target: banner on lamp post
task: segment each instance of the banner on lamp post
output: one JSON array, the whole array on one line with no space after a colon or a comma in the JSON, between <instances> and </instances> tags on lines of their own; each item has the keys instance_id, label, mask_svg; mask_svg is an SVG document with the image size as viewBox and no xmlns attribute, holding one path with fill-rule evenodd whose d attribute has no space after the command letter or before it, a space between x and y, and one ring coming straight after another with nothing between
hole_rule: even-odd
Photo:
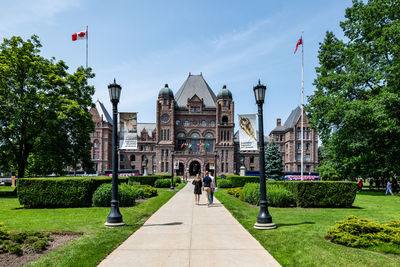
<instances>
[{"instance_id":1,"label":"banner on lamp post","mask_svg":"<svg viewBox=\"0 0 400 267\"><path fill-rule=\"evenodd\" d=\"M257 135L256 137L257 130L256 125L257 118L257 114L240 114L238 115L239 119L239 137L240 151L252 151L257 150Z\"/></svg>"},{"instance_id":2,"label":"banner on lamp post","mask_svg":"<svg viewBox=\"0 0 400 267\"><path fill-rule=\"evenodd\" d=\"M120 112L119 115L119 119L120 147L118 147L122 150L133 149L137 149L137 113L135 112Z\"/></svg>"}]
</instances>

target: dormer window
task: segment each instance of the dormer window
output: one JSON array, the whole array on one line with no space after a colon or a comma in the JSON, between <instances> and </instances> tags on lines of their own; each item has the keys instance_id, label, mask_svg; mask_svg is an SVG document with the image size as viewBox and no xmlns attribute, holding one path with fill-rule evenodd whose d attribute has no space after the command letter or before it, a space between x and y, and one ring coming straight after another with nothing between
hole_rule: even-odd
<instances>
[{"instance_id":1,"label":"dormer window","mask_svg":"<svg viewBox=\"0 0 400 267\"><path fill-rule=\"evenodd\" d=\"M167 103L167 99L163 99L163 104L166 105L167 105L168 101Z\"/></svg>"},{"instance_id":2,"label":"dormer window","mask_svg":"<svg viewBox=\"0 0 400 267\"><path fill-rule=\"evenodd\" d=\"M223 106L227 106L227 100L223 100Z\"/></svg>"},{"instance_id":3,"label":"dormer window","mask_svg":"<svg viewBox=\"0 0 400 267\"><path fill-rule=\"evenodd\" d=\"M200 107L196 106L191 106L190 111L192 113L200 113Z\"/></svg>"}]
</instances>

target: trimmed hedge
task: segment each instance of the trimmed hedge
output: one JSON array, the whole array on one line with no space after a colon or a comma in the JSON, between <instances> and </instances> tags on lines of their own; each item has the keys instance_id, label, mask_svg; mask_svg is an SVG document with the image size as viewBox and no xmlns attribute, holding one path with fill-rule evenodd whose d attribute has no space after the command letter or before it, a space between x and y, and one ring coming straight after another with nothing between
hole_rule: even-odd
<instances>
[{"instance_id":1,"label":"trimmed hedge","mask_svg":"<svg viewBox=\"0 0 400 267\"><path fill-rule=\"evenodd\" d=\"M129 181L128 183L131 184L135 183L139 183L142 185L147 185L154 186L156 180L161 179L171 178L171 175L151 175L149 176L132 176L128 177Z\"/></svg>"},{"instance_id":2,"label":"trimmed hedge","mask_svg":"<svg viewBox=\"0 0 400 267\"><path fill-rule=\"evenodd\" d=\"M232 188L232 182L230 180L224 179L219 179L217 183L218 187L221 188Z\"/></svg>"},{"instance_id":3,"label":"trimmed hedge","mask_svg":"<svg viewBox=\"0 0 400 267\"><path fill-rule=\"evenodd\" d=\"M279 181L273 182L267 181L266 184L278 184L283 186L293 193L294 198L298 207L351 207L355 199L356 195L357 186L355 182L329 181Z\"/></svg>"},{"instance_id":4,"label":"trimmed hedge","mask_svg":"<svg viewBox=\"0 0 400 267\"><path fill-rule=\"evenodd\" d=\"M259 179L261 179L257 176L248 176L230 175L226 175L226 180L227 180L231 181L231 187L242 187L247 183L259 183ZM218 182L222 181L224 179L219 179Z\"/></svg>"},{"instance_id":5,"label":"trimmed hedge","mask_svg":"<svg viewBox=\"0 0 400 267\"><path fill-rule=\"evenodd\" d=\"M159 179L155 181L154 187L159 188L169 188L171 185L171 179Z\"/></svg>"},{"instance_id":6,"label":"trimmed hedge","mask_svg":"<svg viewBox=\"0 0 400 267\"><path fill-rule=\"evenodd\" d=\"M266 181L267 193L267 200L269 205L281 207L284 206L291 206L295 204L299 207L351 207L355 199L356 195L357 186L355 182L327 181ZM255 205L259 205L260 191L259 183L246 183L243 189L242 194L245 201Z\"/></svg>"},{"instance_id":7,"label":"trimmed hedge","mask_svg":"<svg viewBox=\"0 0 400 267\"><path fill-rule=\"evenodd\" d=\"M17 186L18 198L21 205L32 208L48 208L71 207L90 207L92 203L92 196L94 191L103 183L111 183L111 177L61 177L59 178L26 178L20 179ZM129 179L126 177L119 177L119 183L126 183Z\"/></svg>"}]
</instances>

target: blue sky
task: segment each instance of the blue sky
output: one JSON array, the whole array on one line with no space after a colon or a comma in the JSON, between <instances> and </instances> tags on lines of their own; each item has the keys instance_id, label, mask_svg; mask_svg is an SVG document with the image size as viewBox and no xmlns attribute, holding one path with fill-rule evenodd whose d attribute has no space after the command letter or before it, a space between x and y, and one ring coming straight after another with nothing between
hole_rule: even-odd
<instances>
[{"instance_id":1,"label":"blue sky","mask_svg":"<svg viewBox=\"0 0 400 267\"><path fill-rule=\"evenodd\" d=\"M71 72L81 65L85 65L85 41L71 42L71 35L89 26L89 65L97 76L89 82L97 89L92 101L101 100L110 112L111 108L107 86L115 78L122 87L119 111L138 112L138 122L155 122L155 102L159 91L167 82L175 94L189 74L202 74L216 95L225 83L233 94L236 114L257 112L252 89L259 79L267 86L266 100L264 106L264 117L265 135L276 126L276 118L286 120L292 109L301 104L301 50L294 55L293 51L302 31L304 43L304 91L306 96L312 94L315 88L312 84L316 76L315 68L318 64L318 50L327 30L334 32L341 39L343 35L338 23L344 20L344 9L351 6L351 0L309 0L297 1L291 0L273 1L269 0L249 1L208 0L198 1L118 1L38 0L34 1L4 0L0 2L0 40L16 35L25 39L34 34L39 35L42 45L42 56L65 60Z\"/></svg>"}]
</instances>

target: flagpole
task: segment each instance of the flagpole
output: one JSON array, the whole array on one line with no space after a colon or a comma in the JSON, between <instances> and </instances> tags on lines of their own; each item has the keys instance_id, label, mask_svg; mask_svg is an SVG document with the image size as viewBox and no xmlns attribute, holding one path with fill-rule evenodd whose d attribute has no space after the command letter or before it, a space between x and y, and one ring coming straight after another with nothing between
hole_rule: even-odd
<instances>
[{"instance_id":1,"label":"flagpole","mask_svg":"<svg viewBox=\"0 0 400 267\"><path fill-rule=\"evenodd\" d=\"M302 39L302 76L301 95L302 99L301 106L301 180L303 180L303 167L304 161L303 163L304 152L304 148L303 143L304 145L304 129L303 120L304 122L303 114L304 110L303 109L304 91L304 58L303 53L304 55L304 51L303 46L304 48L303 32L301 37Z\"/></svg>"},{"instance_id":2,"label":"flagpole","mask_svg":"<svg viewBox=\"0 0 400 267\"><path fill-rule=\"evenodd\" d=\"M86 28L86 68L88 68L88 25Z\"/></svg>"}]
</instances>

